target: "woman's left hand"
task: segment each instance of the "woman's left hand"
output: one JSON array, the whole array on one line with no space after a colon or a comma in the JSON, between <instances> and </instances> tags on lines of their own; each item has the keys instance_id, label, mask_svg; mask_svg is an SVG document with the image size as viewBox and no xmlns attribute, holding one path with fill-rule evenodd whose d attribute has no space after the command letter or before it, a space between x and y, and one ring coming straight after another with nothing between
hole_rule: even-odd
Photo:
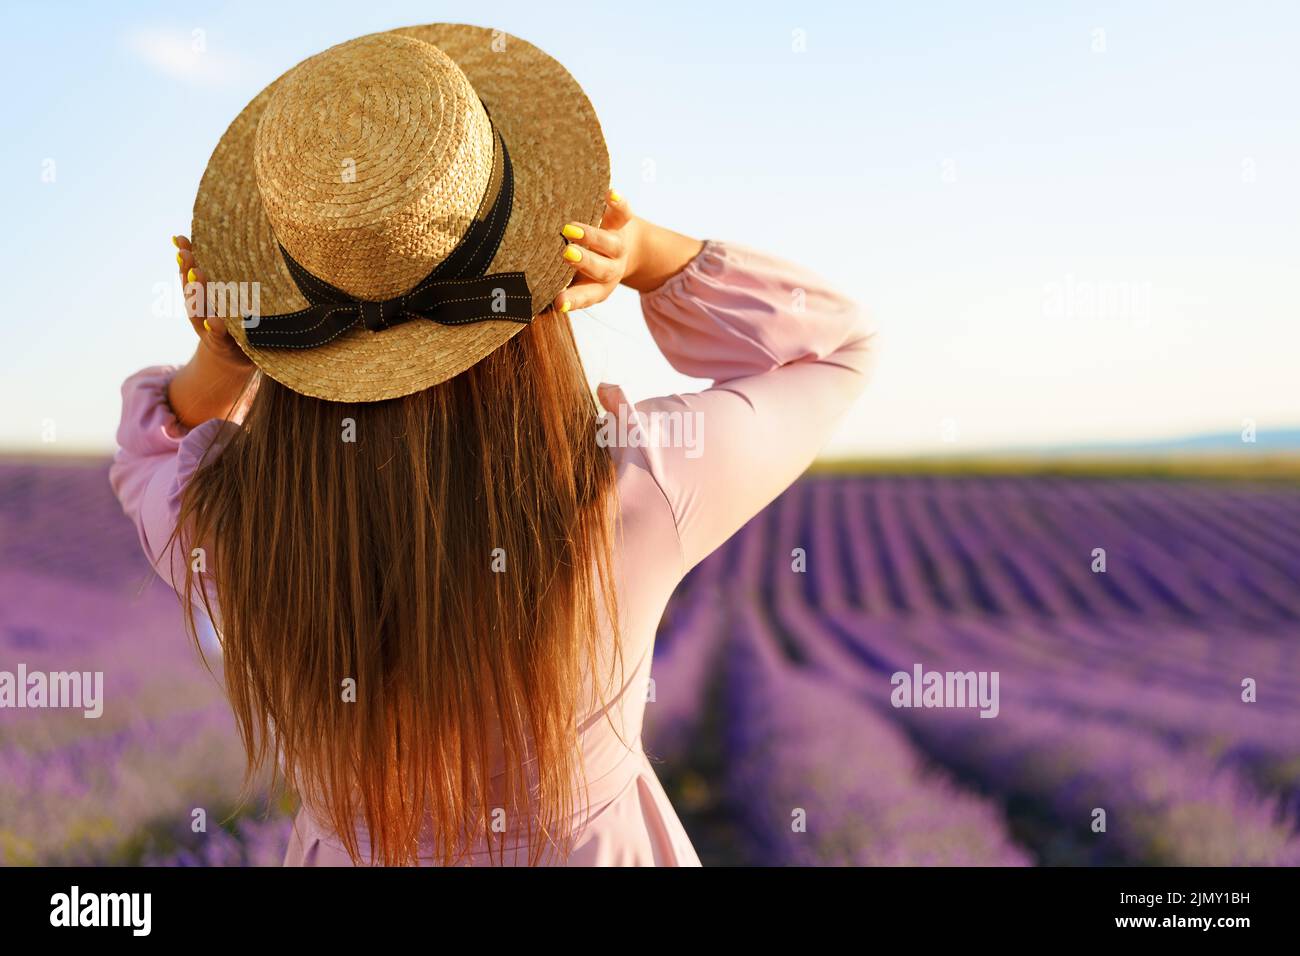
<instances>
[{"instance_id":1,"label":"woman's left hand","mask_svg":"<svg viewBox=\"0 0 1300 956\"><path fill-rule=\"evenodd\" d=\"M167 398L179 422L190 429L212 418L234 419L242 415L249 398L248 386L255 366L228 331L223 318L206 316L205 276L197 265L188 239L177 235L172 242L178 248L177 261L185 291L190 323L199 338L199 344L189 362L179 368L167 385Z\"/></svg>"},{"instance_id":2,"label":"woman's left hand","mask_svg":"<svg viewBox=\"0 0 1300 956\"><path fill-rule=\"evenodd\" d=\"M195 259L190 241L184 236L174 236L173 243L178 249L177 262L185 295L190 322L200 340L200 349L207 350L216 361L237 371L251 372L254 364L227 330L224 319L219 316L207 316L206 276Z\"/></svg>"}]
</instances>

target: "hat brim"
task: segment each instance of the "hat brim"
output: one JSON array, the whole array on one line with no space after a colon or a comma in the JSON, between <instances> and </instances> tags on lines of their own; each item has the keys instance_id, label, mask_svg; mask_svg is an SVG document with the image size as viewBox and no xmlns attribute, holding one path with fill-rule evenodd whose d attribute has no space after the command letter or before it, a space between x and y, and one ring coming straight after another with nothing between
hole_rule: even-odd
<instances>
[{"instance_id":1,"label":"hat brim","mask_svg":"<svg viewBox=\"0 0 1300 956\"><path fill-rule=\"evenodd\" d=\"M600 223L610 180L608 151L596 113L580 85L559 62L528 42L484 27L440 23L388 31L434 44L463 70L490 113L509 149L515 178L515 195L511 218L489 272L524 271L532 293L534 316L546 309L573 278L576 269L561 257L565 242L559 232L565 222ZM464 371L524 328L519 322L490 320L457 327L417 320L376 333L357 327L329 344L311 349L256 348L249 344L240 319L228 315L226 326L262 372L296 392L330 401L365 402L396 398L433 386ZM195 257L211 283L258 283L258 310L263 316L295 311L308 305L290 276L261 203L254 168L254 142L259 119L279 79L256 96L233 121L214 150L201 181L195 203L191 236Z\"/></svg>"}]
</instances>

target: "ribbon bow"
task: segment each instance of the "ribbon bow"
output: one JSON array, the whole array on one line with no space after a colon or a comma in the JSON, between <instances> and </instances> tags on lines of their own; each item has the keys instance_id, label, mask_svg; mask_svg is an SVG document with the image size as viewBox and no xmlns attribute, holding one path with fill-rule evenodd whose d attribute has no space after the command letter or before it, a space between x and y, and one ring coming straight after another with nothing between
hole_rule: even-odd
<instances>
[{"instance_id":1,"label":"ribbon bow","mask_svg":"<svg viewBox=\"0 0 1300 956\"><path fill-rule=\"evenodd\" d=\"M360 322L373 333L419 318L447 325L458 325L487 320L532 321L532 297L524 272L485 273L497 251L510 216L513 200L513 172L503 138L494 128L494 146L501 176L493 175L473 222L453 251L410 291L381 301L359 300L312 274L280 246L281 254L296 285L311 305L297 312L245 318L244 325L249 343L258 348L315 348L337 338Z\"/></svg>"}]
</instances>

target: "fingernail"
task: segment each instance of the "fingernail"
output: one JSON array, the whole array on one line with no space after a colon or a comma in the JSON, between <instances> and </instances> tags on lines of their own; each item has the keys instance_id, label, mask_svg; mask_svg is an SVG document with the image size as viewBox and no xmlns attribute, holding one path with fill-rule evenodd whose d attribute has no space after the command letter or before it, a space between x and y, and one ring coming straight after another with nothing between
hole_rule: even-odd
<instances>
[{"instance_id":1,"label":"fingernail","mask_svg":"<svg viewBox=\"0 0 1300 956\"><path fill-rule=\"evenodd\" d=\"M563 254L563 258L571 262L579 262L582 258L582 253L580 249L573 245L567 245Z\"/></svg>"},{"instance_id":2,"label":"fingernail","mask_svg":"<svg viewBox=\"0 0 1300 956\"><path fill-rule=\"evenodd\" d=\"M609 202L616 204L622 201L623 197L617 190L611 189L609 192Z\"/></svg>"},{"instance_id":3,"label":"fingernail","mask_svg":"<svg viewBox=\"0 0 1300 956\"><path fill-rule=\"evenodd\" d=\"M179 243L177 237L173 236L171 240L174 246L178 249L180 248Z\"/></svg>"},{"instance_id":4,"label":"fingernail","mask_svg":"<svg viewBox=\"0 0 1300 956\"><path fill-rule=\"evenodd\" d=\"M183 256L179 251L176 256L178 266L183 266L184 262Z\"/></svg>"},{"instance_id":5,"label":"fingernail","mask_svg":"<svg viewBox=\"0 0 1300 956\"><path fill-rule=\"evenodd\" d=\"M566 299L561 302L559 311L562 313L566 313L570 310L571 304L570 300Z\"/></svg>"},{"instance_id":6,"label":"fingernail","mask_svg":"<svg viewBox=\"0 0 1300 956\"><path fill-rule=\"evenodd\" d=\"M208 319L203 319L203 325L206 330L210 332L213 331Z\"/></svg>"},{"instance_id":7,"label":"fingernail","mask_svg":"<svg viewBox=\"0 0 1300 956\"><path fill-rule=\"evenodd\" d=\"M190 284L196 282L196 274L194 268L189 268L187 275L187 280Z\"/></svg>"},{"instance_id":8,"label":"fingernail","mask_svg":"<svg viewBox=\"0 0 1300 956\"><path fill-rule=\"evenodd\" d=\"M585 235L585 231L579 226L572 224L566 224L562 230L563 236L569 239L582 239Z\"/></svg>"}]
</instances>

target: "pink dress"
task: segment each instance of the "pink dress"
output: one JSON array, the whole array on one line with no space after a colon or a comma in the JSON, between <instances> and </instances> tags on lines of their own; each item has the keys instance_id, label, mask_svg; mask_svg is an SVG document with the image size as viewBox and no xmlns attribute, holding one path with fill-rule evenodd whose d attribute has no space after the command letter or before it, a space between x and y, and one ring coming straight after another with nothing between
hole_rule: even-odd
<instances>
[{"instance_id":1,"label":"pink dress","mask_svg":"<svg viewBox=\"0 0 1300 956\"><path fill-rule=\"evenodd\" d=\"M699 865L698 857L640 744L656 629L668 599L683 576L793 482L813 459L843 412L863 389L873 355L873 332L860 308L802 268L735 244L709 241L683 271L640 299L654 341L674 367L686 375L714 380L704 392L651 398L632 407L618 386L601 385L597 396L609 415L604 433L617 463L622 532L616 553L625 683L581 724L580 739L587 785L571 854L559 862L571 865ZM175 525L181 491L209 442L230 424L211 420L188 432L176 422L164 398L172 368L151 368L128 378L111 482L151 561L167 581L184 556L160 553ZM349 865L339 840L304 809L296 819L285 865ZM505 862L526 862L526 849L515 846ZM486 849L470 855L469 864L490 862Z\"/></svg>"}]
</instances>

